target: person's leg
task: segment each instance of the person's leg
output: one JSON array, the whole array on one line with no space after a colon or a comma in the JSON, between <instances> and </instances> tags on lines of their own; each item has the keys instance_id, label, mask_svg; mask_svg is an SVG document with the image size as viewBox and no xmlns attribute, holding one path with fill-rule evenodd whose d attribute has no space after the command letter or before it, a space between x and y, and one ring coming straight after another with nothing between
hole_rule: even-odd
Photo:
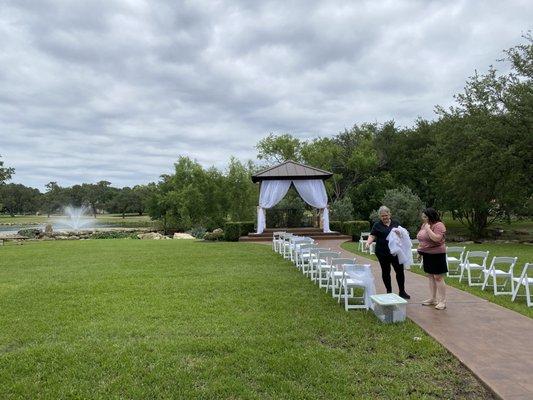
<instances>
[{"instance_id":1,"label":"person's leg","mask_svg":"<svg viewBox=\"0 0 533 400\"><path fill-rule=\"evenodd\" d=\"M446 287L443 274L439 275L434 275L435 282L436 286L437 298L438 303L435 308L442 309L446 308Z\"/></svg>"},{"instance_id":2,"label":"person's leg","mask_svg":"<svg viewBox=\"0 0 533 400\"><path fill-rule=\"evenodd\" d=\"M435 279L433 274L427 274L428 279L429 289L431 297L426 300L422 301L422 305L430 306L434 306L438 303L436 299L436 293L437 289Z\"/></svg>"},{"instance_id":3,"label":"person's leg","mask_svg":"<svg viewBox=\"0 0 533 400\"><path fill-rule=\"evenodd\" d=\"M391 270L391 265L390 257L382 256L378 256L378 261L379 261L382 272L382 279L384 284L388 294L392 292L392 287L390 274Z\"/></svg>"},{"instance_id":4,"label":"person's leg","mask_svg":"<svg viewBox=\"0 0 533 400\"><path fill-rule=\"evenodd\" d=\"M410 298L410 296L406 293L405 288L405 278L404 269L403 265L399 263L399 261L397 257L392 257L392 263L395 273L399 291L400 296L404 298Z\"/></svg>"}]
</instances>

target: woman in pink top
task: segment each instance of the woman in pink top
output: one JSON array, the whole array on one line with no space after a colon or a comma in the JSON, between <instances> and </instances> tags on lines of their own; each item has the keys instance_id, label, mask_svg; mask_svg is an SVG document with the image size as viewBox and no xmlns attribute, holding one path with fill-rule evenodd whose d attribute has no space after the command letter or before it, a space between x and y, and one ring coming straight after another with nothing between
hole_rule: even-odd
<instances>
[{"instance_id":1,"label":"woman in pink top","mask_svg":"<svg viewBox=\"0 0 533 400\"><path fill-rule=\"evenodd\" d=\"M441 221L439 214L432 208L427 208L422 214L422 225L420 230L417 235L419 242L418 252L423 261L423 268L429 279L429 283L431 298L425 300L422 304L428 306L435 306L436 309L441 310L446 309L446 286L444 280L444 275L448 272L446 255L445 238L446 227Z\"/></svg>"}]
</instances>

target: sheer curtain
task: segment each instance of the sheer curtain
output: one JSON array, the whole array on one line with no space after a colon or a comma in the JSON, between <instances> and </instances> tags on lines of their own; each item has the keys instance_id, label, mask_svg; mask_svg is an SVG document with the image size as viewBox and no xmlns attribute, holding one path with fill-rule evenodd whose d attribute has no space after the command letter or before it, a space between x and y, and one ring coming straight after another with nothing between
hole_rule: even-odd
<instances>
[{"instance_id":1,"label":"sheer curtain","mask_svg":"<svg viewBox=\"0 0 533 400\"><path fill-rule=\"evenodd\" d=\"M323 232L331 232L329 226L329 212L327 207L328 199L323 180L317 179L313 179L311 180L294 180L293 183L296 189L304 201L313 207L318 208L323 210L322 221L323 219Z\"/></svg>"},{"instance_id":2,"label":"sheer curtain","mask_svg":"<svg viewBox=\"0 0 533 400\"><path fill-rule=\"evenodd\" d=\"M259 206L257 212L257 232L258 234L262 233L266 227L266 223L265 208L271 208L281 201L288 191L291 185L291 180L265 180L261 182L261 186L259 200Z\"/></svg>"}]
</instances>

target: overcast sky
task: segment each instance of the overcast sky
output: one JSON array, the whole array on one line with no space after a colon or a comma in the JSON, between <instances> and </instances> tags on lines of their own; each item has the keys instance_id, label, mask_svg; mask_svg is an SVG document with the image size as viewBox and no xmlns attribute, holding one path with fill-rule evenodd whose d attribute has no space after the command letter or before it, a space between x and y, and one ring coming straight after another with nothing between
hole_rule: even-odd
<instances>
[{"instance_id":1,"label":"overcast sky","mask_svg":"<svg viewBox=\"0 0 533 400\"><path fill-rule=\"evenodd\" d=\"M530 1L375 1L211 1L101 0L85 1L61 0L1 0L0 5L0 154L6 165L17 168L13 181L43 189L44 184L53 180L63 186L106 179L117 187L157 181L161 174L171 172L178 155L188 155L206 166L224 167L232 154L242 160L256 158L255 144L269 133L290 133L302 138L331 136L357 123L395 120L400 126L411 125L417 117L434 118L434 105L451 105L454 94L461 91L467 78L477 69L483 72L502 55L502 50L522 42L521 35L532 28L533 8Z\"/></svg>"}]
</instances>

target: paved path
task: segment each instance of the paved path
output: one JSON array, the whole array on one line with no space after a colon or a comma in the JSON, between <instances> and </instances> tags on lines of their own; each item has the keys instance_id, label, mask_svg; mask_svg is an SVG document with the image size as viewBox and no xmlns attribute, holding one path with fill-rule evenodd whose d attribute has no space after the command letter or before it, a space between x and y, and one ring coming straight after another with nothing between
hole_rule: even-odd
<instances>
[{"instance_id":1,"label":"paved path","mask_svg":"<svg viewBox=\"0 0 533 400\"><path fill-rule=\"evenodd\" d=\"M429 296L429 290L425 276L406 271L406 290L411 296L407 310L408 317L444 346L480 379L497 396L503 399L517 400L522 399L533 400L533 319L527 317L478 297L452 287L447 286L447 310L439 311L431 307L425 307L419 304ZM378 262L355 255L359 262L371 264L375 279L377 292L384 293L385 289L381 279L381 271ZM344 257L354 257L354 254L340 248L342 241L320 241L320 246L340 250ZM394 289L397 293L394 276L392 278Z\"/></svg>"}]
</instances>

